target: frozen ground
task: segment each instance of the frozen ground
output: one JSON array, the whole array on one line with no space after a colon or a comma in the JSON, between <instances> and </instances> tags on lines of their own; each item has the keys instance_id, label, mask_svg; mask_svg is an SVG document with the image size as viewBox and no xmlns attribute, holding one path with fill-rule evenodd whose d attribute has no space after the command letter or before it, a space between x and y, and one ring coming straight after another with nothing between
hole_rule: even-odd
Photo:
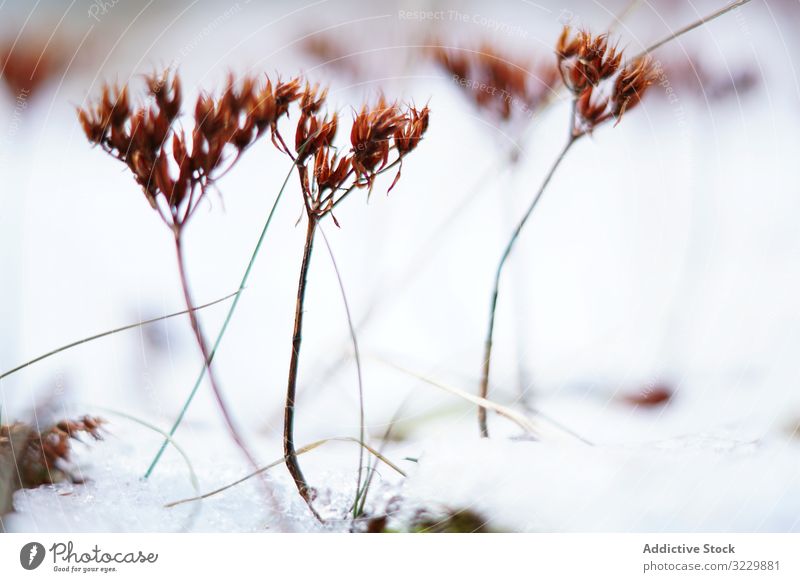
<instances>
[{"instance_id":1,"label":"frozen ground","mask_svg":"<svg viewBox=\"0 0 800 582\"><path fill-rule=\"evenodd\" d=\"M448 511L471 510L486 520L489 529L501 531L800 531L800 465L796 462L800 444L780 435L744 439L741 431L720 430L634 444L609 443L590 446L565 438L537 442L499 437L487 442L475 438L470 414L434 425L435 438L414 439L385 449L388 457L409 473L405 481L382 465L367 509L379 514L388 508L393 516L389 526L402 529L416 510L425 509L438 516ZM10 531L347 531L351 526L346 509L352 501L357 453L351 443L333 443L301 457L309 480L319 488L317 507L329 521L320 527L308 513L282 467L271 470L268 485L278 502L272 502L256 478L205 500L167 509L164 504L195 495L187 469L178 454L169 454L160 470L147 482L140 477L157 439L116 418L107 441L77 455L79 473L90 478L84 485L65 484L18 492L15 499L16 513L5 520ZM204 492L238 479L245 473L236 453L220 445L220 437L200 426L187 430L180 440L200 478L200 490ZM624 423L624 415L617 412L606 416Z\"/></svg>"},{"instance_id":2,"label":"frozen ground","mask_svg":"<svg viewBox=\"0 0 800 582\"><path fill-rule=\"evenodd\" d=\"M495 127L478 117L439 70L409 67L402 57L409 37L422 38L421 24L397 19L397 5L376 3L370 10L343 1L318 16L309 10L269 25L290 8L244 3L231 15L216 3L176 4L154 14L121 2L88 36L93 59L31 101L3 143L2 221L0 247L5 273L0 291L4 309L0 369L99 330L181 309L181 298L167 234L121 166L88 147L75 121L73 105L98 92L100 83L177 60L187 86L217 87L229 67L293 73L301 69L332 85L331 99L346 112L377 91L431 104L430 137L404 166L402 181L387 199L378 187L368 206L354 197L337 216L343 228L326 226L357 322L374 308L360 332L369 433L375 445L396 411L402 411L386 455L409 474L403 481L384 466L371 506L378 511L399 494L401 517L419 508L475 509L497 531L797 531L800 527L800 440L790 435L800 420L800 228L800 195L796 178L800 92L795 71L797 15L759 2L680 42L667 55L699 54L724 73L750 66L761 79L755 90L718 101L680 89L676 107L655 94L616 129L606 128L570 152L517 249L498 316L493 399L522 410L518 397L595 445L590 446L547 425L542 441L522 440L516 426L492 415L493 440L479 441L472 408L458 398L381 364L379 357L472 393L477 385L491 274L505 238L563 140L565 107L555 107L535 123L518 170L489 179L478 197L452 220L476 180L508 144L508 128ZM107 440L88 449L76 444L76 461L88 483L18 492L6 526L13 531L261 531L317 529L281 466L269 471L275 504L253 480L202 502L165 510L163 504L194 494L183 458L171 450L148 482L140 479L159 443L159 435L100 407L123 410L166 430L190 387L200 365L186 321L177 320L72 350L1 382L4 415L25 419L43 407L55 415L94 413L109 419ZM301 205L293 190L281 207L216 363L231 407L263 463L280 458L280 424L302 234L294 225ZM286 170L285 160L262 143L221 184L224 205L215 199L188 232L189 272L198 302L232 293ZM350 346L339 291L324 245L318 245L312 267L298 406L298 442L358 434L357 392L352 361L330 368ZM231 447L205 385L176 438L193 463L203 493L241 477L248 467ZM359 458L354 444L332 443L300 459L333 530L343 529ZM329 24L332 13L344 37L359 40L373 69L351 83L298 51L293 39ZM547 55L559 28L557 8L547 13L527 4L499 3L494 18L523 24L528 37L494 34L497 42ZM620 31L636 47L697 16L692 9L664 11L664 23L645 10ZM620 398L655 382L671 385L676 395L666 407L647 409L626 406ZM605 10L576 1L570 8L587 24L608 22ZM493 35L481 25L463 24L453 35L467 41ZM219 328L225 307L215 307L202 314L208 335ZM83 37L84 13L66 20L66 29ZM11 120L15 103L4 98L2 114ZM719 5L708 1L692 6L701 14ZM465 4L459 10L477 13L487 8Z\"/></svg>"}]
</instances>

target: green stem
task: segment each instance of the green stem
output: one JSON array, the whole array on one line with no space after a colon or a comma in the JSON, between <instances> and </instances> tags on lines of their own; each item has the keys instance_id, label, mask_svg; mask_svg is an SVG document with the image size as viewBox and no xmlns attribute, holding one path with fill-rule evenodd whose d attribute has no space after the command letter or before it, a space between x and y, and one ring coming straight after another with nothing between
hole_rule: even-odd
<instances>
[{"instance_id":1,"label":"green stem","mask_svg":"<svg viewBox=\"0 0 800 582\"><path fill-rule=\"evenodd\" d=\"M231 305L209 355L209 361L203 365L192 389L183 405L179 414L168 433L169 437L173 437L183 420L193 400L206 373L207 365L211 363L220 345L239 302L241 292L245 287L251 273L252 268L259 253L277 207L294 169L294 164L290 170L285 179L270 211L241 281L238 292ZM169 443L169 439L165 438L145 474L145 479L150 477Z\"/></svg>"},{"instance_id":2,"label":"green stem","mask_svg":"<svg viewBox=\"0 0 800 582\"><path fill-rule=\"evenodd\" d=\"M216 374L212 368L210 352L202 330L200 321L194 310L194 304L190 289L180 229L176 229L174 239L179 275L192 329L203 360L206 364L207 373L211 388L226 425L232 438L254 469L258 469L258 464L240 434L226 403L216 378Z\"/></svg>"}]
</instances>

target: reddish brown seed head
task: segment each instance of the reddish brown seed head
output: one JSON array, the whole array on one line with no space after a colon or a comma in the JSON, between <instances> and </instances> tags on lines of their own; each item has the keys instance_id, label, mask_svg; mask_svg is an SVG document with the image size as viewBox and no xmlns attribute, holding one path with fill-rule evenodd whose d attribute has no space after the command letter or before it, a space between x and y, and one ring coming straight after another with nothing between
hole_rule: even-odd
<instances>
[{"instance_id":1,"label":"reddish brown seed head","mask_svg":"<svg viewBox=\"0 0 800 582\"><path fill-rule=\"evenodd\" d=\"M311 86L308 82L300 98L300 106L302 114L307 115L313 115L319 111L326 99L328 91L328 88L320 89L319 84Z\"/></svg>"},{"instance_id":2,"label":"reddish brown seed head","mask_svg":"<svg viewBox=\"0 0 800 582\"><path fill-rule=\"evenodd\" d=\"M289 106L301 96L300 88L302 83L301 79L298 77L286 82L278 82L276 86L274 96L276 104L276 115L279 117L285 115L288 111Z\"/></svg>"},{"instance_id":3,"label":"reddish brown seed head","mask_svg":"<svg viewBox=\"0 0 800 582\"><path fill-rule=\"evenodd\" d=\"M300 79L274 85L268 79L261 88L256 79L249 75L237 80L231 75L220 95L216 98L202 92L195 101L193 115L194 127L187 134L175 127L175 120L181 115L182 87L178 74L166 71L145 76L148 100L138 107L130 107L127 88L105 85L98 100L77 112L79 121L88 139L122 161L128 166L151 206L158 209L158 200L163 199L169 209L168 215L176 228L187 219L210 183L238 159L238 155L252 144L270 127L275 138L279 118L287 114L289 105L300 97ZM231 164L226 164L227 151L236 153ZM335 123L324 128L329 133L335 132ZM188 199L190 208L179 208Z\"/></svg>"},{"instance_id":4,"label":"reddish brown seed head","mask_svg":"<svg viewBox=\"0 0 800 582\"><path fill-rule=\"evenodd\" d=\"M23 423L17 423L9 425L0 425L0 447L13 440L20 452L16 458L17 472L20 487L33 488L45 484L52 484L65 479L75 480L70 474L66 465L71 455L71 440L80 440L80 434L86 434L95 440L102 440L101 428L106 421L97 417L86 416L76 420L62 420L43 430L37 430Z\"/></svg>"},{"instance_id":5,"label":"reddish brown seed head","mask_svg":"<svg viewBox=\"0 0 800 582\"><path fill-rule=\"evenodd\" d=\"M313 156L321 149L328 146L332 143L337 131L338 125L338 115L334 113L331 118L321 118L317 115L312 114L308 115L302 113L296 128L295 141L295 150L297 154L296 162L301 164L306 159Z\"/></svg>"},{"instance_id":6,"label":"reddish brown seed head","mask_svg":"<svg viewBox=\"0 0 800 582\"><path fill-rule=\"evenodd\" d=\"M507 122L514 117L515 111L529 114L544 102L546 96L556 82L558 73L551 64L537 65L524 60L506 55L491 44L485 43L476 50L449 49L442 46L436 46L431 52L433 59L453 76L453 80L469 97L481 111Z\"/></svg>"},{"instance_id":7,"label":"reddish brown seed head","mask_svg":"<svg viewBox=\"0 0 800 582\"><path fill-rule=\"evenodd\" d=\"M25 101L34 94L45 84L63 73L77 52L68 40L54 32L29 33L25 29L20 37L9 36L0 48L0 74L13 99Z\"/></svg>"},{"instance_id":8,"label":"reddish brown seed head","mask_svg":"<svg viewBox=\"0 0 800 582\"><path fill-rule=\"evenodd\" d=\"M576 118L574 121L573 135L578 135L581 133L591 133L592 130L610 118L609 106L610 102L608 97L596 97L593 88L590 84L581 94L577 99L575 105L575 110Z\"/></svg>"},{"instance_id":9,"label":"reddish brown seed head","mask_svg":"<svg viewBox=\"0 0 800 582\"><path fill-rule=\"evenodd\" d=\"M177 75L173 71L166 70L160 73L152 73L145 77L149 91L166 120L171 121L177 117L180 111L182 102L181 84Z\"/></svg>"},{"instance_id":10,"label":"reddish brown seed head","mask_svg":"<svg viewBox=\"0 0 800 582\"><path fill-rule=\"evenodd\" d=\"M406 117L400 110L396 102L388 103L382 95L374 106L364 105L354 119L350 136L353 158L352 165L357 176L367 184L371 186L374 175L388 163L390 148L390 140L396 131L406 123Z\"/></svg>"},{"instance_id":11,"label":"reddish brown seed head","mask_svg":"<svg viewBox=\"0 0 800 582\"><path fill-rule=\"evenodd\" d=\"M648 88L656 81L658 76L656 68L649 57L643 57L627 65L620 71L615 83L612 97L614 104L612 113L618 123L625 112L638 105Z\"/></svg>"},{"instance_id":12,"label":"reddish brown seed head","mask_svg":"<svg viewBox=\"0 0 800 582\"><path fill-rule=\"evenodd\" d=\"M423 134L427 131L429 120L429 109L427 106L422 109L418 110L412 107L409 111L406 122L395 131L394 136L395 145L399 154L404 155L416 148L422 138Z\"/></svg>"},{"instance_id":13,"label":"reddish brown seed head","mask_svg":"<svg viewBox=\"0 0 800 582\"><path fill-rule=\"evenodd\" d=\"M449 50L443 46L435 46L431 52L433 60L455 76L459 78L467 78L470 68L468 57L468 53L463 51Z\"/></svg>"},{"instance_id":14,"label":"reddish brown seed head","mask_svg":"<svg viewBox=\"0 0 800 582\"><path fill-rule=\"evenodd\" d=\"M578 95L589 86L597 86L600 82L613 76L619 68L623 56L616 46L610 46L607 33L595 36L587 31L579 31L573 35L569 26L565 26L556 44L556 52L558 69L564 83L573 94Z\"/></svg>"},{"instance_id":15,"label":"reddish brown seed head","mask_svg":"<svg viewBox=\"0 0 800 582\"><path fill-rule=\"evenodd\" d=\"M320 196L327 191L335 191L342 187L349 176L352 160L349 156L341 157L337 154L329 147L319 148L315 156L314 165L314 177Z\"/></svg>"}]
</instances>

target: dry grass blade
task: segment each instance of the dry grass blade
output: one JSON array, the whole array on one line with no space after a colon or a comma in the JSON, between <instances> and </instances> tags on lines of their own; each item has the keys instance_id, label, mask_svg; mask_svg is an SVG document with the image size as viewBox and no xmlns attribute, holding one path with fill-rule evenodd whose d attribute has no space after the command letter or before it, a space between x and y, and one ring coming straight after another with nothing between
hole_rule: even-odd
<instances>
[{"instance_id":1,"label":"dry grass blade","mask_svg":"<svg viewBox=\"0 0 800 582\"><path fill-rule=\"evenodd\" d=\"M334 437L313 442L300 448L295 451L297 456L307 453L329 442L353 442L358 444L364 448L381 461L402 476L406 478L406 473L388 459L381 453L372 447L352 437ZM217 489L201 495L172 502L163 507L170 508L186 503L194 501L200 501L218 494L236 486L254 477L286 462L285 456L241 478Z\"/></svg>"},{"instance_id":2,"label":"dry grass blade","mask_svg":"<svg viewBox=\"0 0 800 582\"><path fill-rule=\"evenodd\" d=\"M526 432L534 436L538 437L540 431L532 421L524 415L508 407L501 405L482 397L476 396L458 388L446 385L430 378L388 361L381 358L373 358L383 364L396 370L448 392L472 403L486 410L491 410L513 422Z\"/></svg>"},{"instance_id":3,"label":"dry grass blade","mask_svg":"<svg viewBox=\"0 0 800 582\"><path fill-rule=\"evenodd\" d=\"M343 281L332 248L323 228L319 227L336 275L341 294L344 307L350 336L353 347L357 373L359 409L359 440L365 443L365 418L364 395L361 360L355 327L353 321ZM359 446L359 453L356 488L356 496L353 507L354 511L358 504L358 498L360 494L363 474L364 452L364 448Z\"/></svg>"},{"instance_id":4,"label":"dry grass blade","mask_svg":"<svg viewBox=\"0 0 800 582\"><path fill-rule=\"evenodd\" d=\"M199 494L199 480L195 471L192 463L188 455L184 450L174 439L169 433L146 421L130 414L115 409L103 407L95 407L109 414L116 415L131 421L151 430L163 436L175 449L183 459L186 464L192 486L196 493Z\"/></svg>"},{"instance_id":5,"label":"dry grass blade","mask_svg":"<svg viewBox=\"0 0 800 582\"><path fill-rule=\"evenodd\" d=\"M376 457L373 463L368 464L367 472L368 474L363 487L360 491L357 491L356 501L353 508L354 516L354 520L364 515L364 511L369 490L377 471L378 458ZM382 442L380 452L382 452L389 442L392 434L400 416L404 410L408 401L410 400L411 393L409 393L400 404L390 420L382 437Z\"/></svg>"},{"instance_id":6,"label":"dry grass blade","mask_svg":"<svg viewBox=\"0 0 800 582\"><path fill-rule=\"evenodd\" d=\"M127 325L97 334L70 343L50 351L0 374L0 380L9 376L25 368L57 354L77 346L121 332L133 329L172 318L189 313L188 308L181 311L150 319L137 323ZM225 301L239 294L242 289L219 299L194 307L195 312Z\"/></svg>"}]
</instances>

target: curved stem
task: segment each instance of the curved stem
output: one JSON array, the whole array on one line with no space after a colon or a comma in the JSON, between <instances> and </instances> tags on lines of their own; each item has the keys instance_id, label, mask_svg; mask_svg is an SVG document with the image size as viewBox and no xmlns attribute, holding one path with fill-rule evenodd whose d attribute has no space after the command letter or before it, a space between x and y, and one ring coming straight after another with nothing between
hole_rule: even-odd
<instances>
[{"instance_id":1,"label":"curved stem","mask_svg":"<svg viewBox=\"0 0 800 582\"><path fill-rule=\"evenodd\" d=\"M571 133L569 138L545 177L540 187L522 218L518 224L506 246L498 264L494 279L492 297L490 306L488 330L485 341L483 367L479 394L481 398L487 399L495 319L500 282L504 267L522 230L533 212L557 169L574 143L583 135ZM486 409L481 406L478 410L478 419L481 437L488 438L488 431L486 417Z\"/></svg>"},{"instance_id":2,"label":"curved stem","mask_svg":"<svg viewBox=\"0 0 800 582\"><path fill-rule=\"evenodd\" d=\"M322 522L321 517L313 507L313 491L308 486L298 462L294 441L294 424L296 389L299 364L299 358L302 339L303 314L307 280L317 223L317 218L309 212L307 230L297 292L291 356L284 416L284 456L287 467L301 496L317 519Z\"/></svg>"},{"instance_id":3,"label":"curved stem","mask_svg":"<svg viewBox=\"0 0 800 582\"><path fill-rule=\"evenodd\" d=\"M177 230L174 237L176 254L180 279L184 297L189 315L192 329L203 358L208 374L209 382L212 388L214 395L229 431L234 441L253 467L258 468L258 464L241 437L234 423L227 406L224 400L211 365L211 355L203 335L198 317L195 311L188 282L180 231Z\"/></svg>"}]
</instances>

